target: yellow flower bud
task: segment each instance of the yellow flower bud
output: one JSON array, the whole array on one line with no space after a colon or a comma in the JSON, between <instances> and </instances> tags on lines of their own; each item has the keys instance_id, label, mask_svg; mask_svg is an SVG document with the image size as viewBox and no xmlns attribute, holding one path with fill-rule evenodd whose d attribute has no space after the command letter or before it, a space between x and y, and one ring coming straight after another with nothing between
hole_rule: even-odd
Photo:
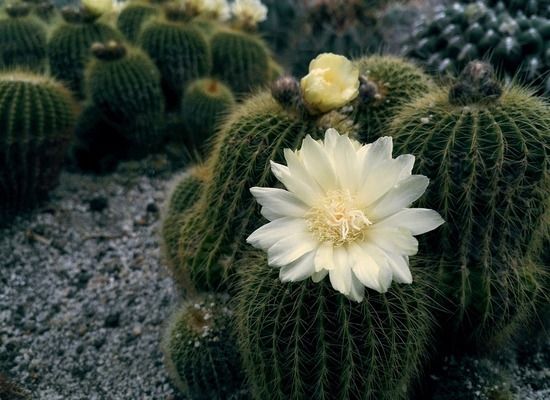
<instances>
[{"instance_id":1,"label":"yellow flower bud","mask_svg":"<svg viewBox=\"0 0 550 400\"><path fill-rule=\"evenodd\" d=\"M111 11L113 7L113 0L82 0L82 6L88 11L93 14L98 15L102 15Z\"/></svg>"},{"instance_id":2,"label":"yellow flower bud","mask_svg":"<svg viewBox=\"0 0 550 400\"><path fill-rule=\"evenodd\" d=\"M347 104L356 98L359 92L359 69L349 60L343 56L330 53L324 53L311 61L309 68L309 74L302 78L301 83L302 94L307 107L314 112L327 112L341 107Z\"/></svg>"}]
</instances>

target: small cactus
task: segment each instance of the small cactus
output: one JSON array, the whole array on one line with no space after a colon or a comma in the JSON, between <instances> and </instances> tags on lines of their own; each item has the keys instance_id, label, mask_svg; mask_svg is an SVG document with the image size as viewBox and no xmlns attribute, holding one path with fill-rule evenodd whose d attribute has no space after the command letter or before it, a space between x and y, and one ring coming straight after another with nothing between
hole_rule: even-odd
<instances>
[{"instance_id":1,"label":"small cactus","mask_svg":"<svg viewBox=\"0 0 550 400\"><path fill-rule=\"evenodd\" d=\"M0 224L9 219L15 212L29 209L46 198L50 190L56 185L63 161L72 136L76 106L70 93L58 83L46 77L25 72L13 71L0 74Z\"/></svg>"},{"instance_id":2,"label":"small cactus","mask_svg":"<svg viewBox=\"0 0 550 400\"><path fill-rule=\"evenodd\" d=\"M189 300L179 309L175 312L170 322L163 341L166 365L170 376L175 385L185 394L193 399L202 400L224 400L244 390L244 380L241 359L233 332L233 313L228 304L228 297L220 295L201 295L197 298Z\"/></svg>"},{"instance_id":3,"label":"small cactus","mask_svg":"<svg viewBox=\"0 0 550 400\"><path fill-rule=\"evenodd\" d=\"M235 102L234 97L229 88L222 83L214 79L208 78L198 80L190 84L185 93L182 103L181 111L184 125L192 147L202 153L206 152L204 145L213 135L221 118L230 111Z\"/></svg>"},{"instance_id":4,"label":"small cactus","mask_svg":"<svg viewBox=\"0 0 550 400\"><path fill-rule=\"evenodd\" d=\"M40 22L34 18L29 16L31 9L29 5L21 3L6 7L7 18L0 20L0 69L7 69L19 67L38 72L42 72L46 65L46 58L47 36L45 26Z\"/></svg>"},{"instance_id":5,"label":"small cactus","mask_svg":"<svg viewBox=\"0 0 550 400\"><path fill-rule=\"evenodd\" d=\"M117 20L117 27L127 40L133 43L136 43L143 25L151 18L157 16L159 13L159 9L154 5L147 2L132 2L123 9L120 13Z\"/></svg>"}]
</instances>

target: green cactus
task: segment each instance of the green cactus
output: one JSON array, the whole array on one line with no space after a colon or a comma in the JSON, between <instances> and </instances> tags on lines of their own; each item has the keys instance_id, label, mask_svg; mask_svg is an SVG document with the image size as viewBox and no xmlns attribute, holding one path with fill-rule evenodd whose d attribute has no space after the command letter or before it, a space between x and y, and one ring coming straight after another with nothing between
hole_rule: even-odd
<instances>
[{"instance_id":1,"label":"green cactus","mask_svg":"<svg viewBox=\"0 0 550 400\"><path fill-rule=\"evenodd\" d=\"M118 127L131 143L144 148L158 144L162 138L162 128L161 124L164 108L164 101L162 92L160 75L155 65L146 54L136 48L129 48L117 42L112 41L106 44L95 43L92 48L95 59L89 63L85 74L88 97L110 122Z\"/></svg>"},{"instance_id":2,"label":"green cactus","mask_svg":"<svg viewBox=\"0 0 550 400\"><path fill-rule=\"evenodd\" d=\"M390 121L400 109L402 105L427 92L434 85L429 77L416 66L400 58L391 56L372 56L359 59L355 62L360 71L361 77L360 97L357 99L354 120L358 124L359 140L364 143L370 143L382 136L386 136Z\"/></svg>"},{"instance_id":3,"label":"green cactus","mask_svg":"<svg viewBox=\"0 0 550 400\"><path fill-rule=\"evenodd\" d=\"M229 88L222 83L214 79L207 78L198 80L190 84L186 91L183 99L181 108L182 118L186 131L189 136L191 147L204 154L206 150L204 147L205 143L211 138L217 128L220 118L231 110L235 102L233 95Z\"/></svg>"},{"instance_id":4,"label":"green cactus","mask_svg":"<svg viewBox=\"0 0 550 400\"><path fill-rule=\"evenodd\" d=\"M178 178L171 192L167 197L169 199L163 219L162 228L162 235L163 251L167 262L172 268L179 263L178 256L178 249L179 233L181 225L181 220L189 209L199 200L203 186L207 178L207 172L203 166L197 166L192 168L189 172Z\"/></svg>"},{"instance_id":5,"label":"green cactus","mask_svg":"<svg viewBox=\"0 0 550 400\"><path fill-rule=\"evenodd\" d=\"M33 4L33 14L35 15L44 22L48 24L52 23L58 17L58 13L54 3L48 0L36 0L32 2Z\"/></svg>"},{"instance_id":6,"label":"green cactus","mask_svg":"<svg viewBox=\"0 0 550 400\"><path fill-rule=\"evenodd\" d=\"M433 322L430 307L429 274L416 272L413 285L393 285L387 293L381 294L369 289L365 294L365 300L359 303L352 302L332 288L327 279L317 284L309 280L296 283L282 283L278 277L279 271L267 265L266 256L260 252L244 253L237 265L238 284L235 312L238 339L245 369L255 399L363 399L392 400L407 399L412 384L418 376L426 356Z\"/></svg>"},{"instance_id":7,"label":"green cactus","mask_svg":"<svg viewBox=\"0 0 550 400\"><path fill-rule=\"evenodd\" d=\"M209 45L202 33L192 24L181 21L187 17L176 13L171 8L167 8L165 18L157 18L151 21L144 26L139 36L138 43L149 55L157 66L160 72L168 109L179 109L183 93L188 83L209 73L211 68L211 57Z\"/></svg>"},{"instance_id":8,"label":"green cactus","mask_svg":"<svg viewBox=\"0 0 550 400\"><path fill-rule=\"evenodd\" d=\"M228 85L237 94L247 93L270 82L269 52L265 43L257 37L251 34L239 31L227 30L221 30L212 36L211 40L213 67L212 74L216 77Z\"/></svg>"},{"instance_id":9,"label":"green cactus","mask_svg":"<svg viewBox=\"0 0 550 400\"><path fill-rule=\"evenodd\" d=\"M182 220L179 242L179 264L174 266L172 273L178 283L184 286L189 280L201 290L227 288L234 273L233 262L246 238L263 220L248 188L255 186L272 186L277 183L270 170L270 160L282 161L284 148L296 148L308 134L315 138L320 138L328 127L335 127L345 134L348 120L333 118L328 126L324 125L325 121L302 116L295 109L278 104L269 93L261 93L250 98L244 103L238 106L225 122L216 138L213 151L207 163L210 178L205 184L202 197Z\"/></svg>"},{"instance_id":10,"label":"green cactus","mask_svg":"<svg viewBox=\"0 0 550 400\"><path fill-rule=\"evenodd\" d=\"M92 56L90 48L94 42L107 42L111 40L122 40L122 35L115 29L97 20L98 16L90 14L84 10L65 8L62 14L65 21L53 31L48 44L48 52L51 72L53 76L67 84L77 97L83 98L84 92L84 72L86 65Z\"/></svg>"},{"instance_id":11,"label":"green cactus","mask_svg":"<svg viewBox=\"0 0 550 400\"><path fill-rule=\"evenodd\" d=\"M132 2L123 9L120 13L117 20L117 28L123 33L127 40L133 43L136 43L141 29L148 19L157 16L159 13L159 9L154 5L147 2Z\"/></svg>"},{"instance_id":12,"label":"green cactus","mask_svg":"<svg viewBox=\"0 0 550 400\"><path fill-rule=\"evenodd\" d=\"M455 85L450 88L433 90L421 98L403 107L393 121L390 129L396 152L416 155L416 172L432 178L430 185L417 206L438 210L446 222L439 232L425 235L425 253L439 261L428 266L434 272L438 266L439 281L443 291L451 300L449 324L453 325L454 339L460 344L488 346L487 341L505 340L523 319L531 315L538 296L544 291L541 267L526 257L530 243L542 232L548 232L548 219L543 217L550 193L549 154L550 110L547 104L524 89L514 86L503 89L495 79L489 64L473 62L468 65ZM445 339L452 343L453 335Z\"/></svg>"},{"instance_id":13,"label":"green cactus","mask_svg":"<svg viewBox=\"0 0 550 400\"><path fill-rule=\"evenodd\" d=\"M163 348L165 355L165 363L170 376L177 387L190 398L200 400L208 400L213 399L224 400L244 390L244 382L241 359L233 332L233 313L228 304L228 296L210 295L200 295L195 299L187 301L173 316L164 337Z\"/></svg>"},{"instance_id":14,"label":"green cactus","mask_svg":"<svg viewBox=\"0 0 550 400\"><path fill-rule=\"evenodd\" d=\"M29 209L45 198L50 190L56 185L63 161L72 135L76 106L69 92L56 82L46 77L25 72L16 71L0 73L0 224L16 212Z\"/></svg>"},{"instance_id":15,"label":"green cactus","mask_svg":"<svg viewBox=\"0 0 550 400\"><path fill-rule=\"evenodd\" d=\"M46 65L46 52L47 38L46 29L41 22L29 16L31 10L29 5L23 4L18 4L6 7L7 18L0 20L0 69L7 69L19 67L31 70L37 72L42 72Z\"/></svg>"}]
</instances>

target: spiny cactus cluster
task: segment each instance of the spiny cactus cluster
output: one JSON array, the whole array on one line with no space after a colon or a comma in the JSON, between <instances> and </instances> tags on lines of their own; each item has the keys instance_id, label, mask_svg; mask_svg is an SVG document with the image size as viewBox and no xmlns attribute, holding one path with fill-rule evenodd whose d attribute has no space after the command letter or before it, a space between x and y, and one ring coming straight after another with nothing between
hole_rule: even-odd
<instances>
[{"instance_id":1,"label":"spiny cactus cluster","mask_svg":"<svg viewBox=\"0 0 550 400\"><path fill-rule=\"evenodd\" d=\"M488 59L508 80L516 79L529 84L538 89L539 93L548 95L550 91L550 54L547 44L550 40L550 20L540 15L526 16L522 13L512 14L500 3L492 9L481 2L465 5L457 3L440 10L432 20L419 26L410 46L406 51L408 56L421 60L431 72L439 74L457 73L470 61L477 59Z\"/></svg>"}]
</instances>

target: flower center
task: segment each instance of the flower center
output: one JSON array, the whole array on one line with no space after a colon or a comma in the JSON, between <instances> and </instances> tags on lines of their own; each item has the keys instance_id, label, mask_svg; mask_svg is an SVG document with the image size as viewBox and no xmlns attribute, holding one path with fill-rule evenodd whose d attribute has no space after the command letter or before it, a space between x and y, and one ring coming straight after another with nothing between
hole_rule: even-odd
<instances>
[{"instance_id":1,"label":"flower center","mask_svg":"<svg viewBox=\"0 0 550 400\"><path fill-rule=\"evenodd\" d=\"M358 200L347 190L335 190L327 193L327 196L316 206L311 209L306 215L309 230L322 242L330 242L335 246L340 246L363 238L366 228L373 224L358 206Z\"/></svg>"}]
</instances>

